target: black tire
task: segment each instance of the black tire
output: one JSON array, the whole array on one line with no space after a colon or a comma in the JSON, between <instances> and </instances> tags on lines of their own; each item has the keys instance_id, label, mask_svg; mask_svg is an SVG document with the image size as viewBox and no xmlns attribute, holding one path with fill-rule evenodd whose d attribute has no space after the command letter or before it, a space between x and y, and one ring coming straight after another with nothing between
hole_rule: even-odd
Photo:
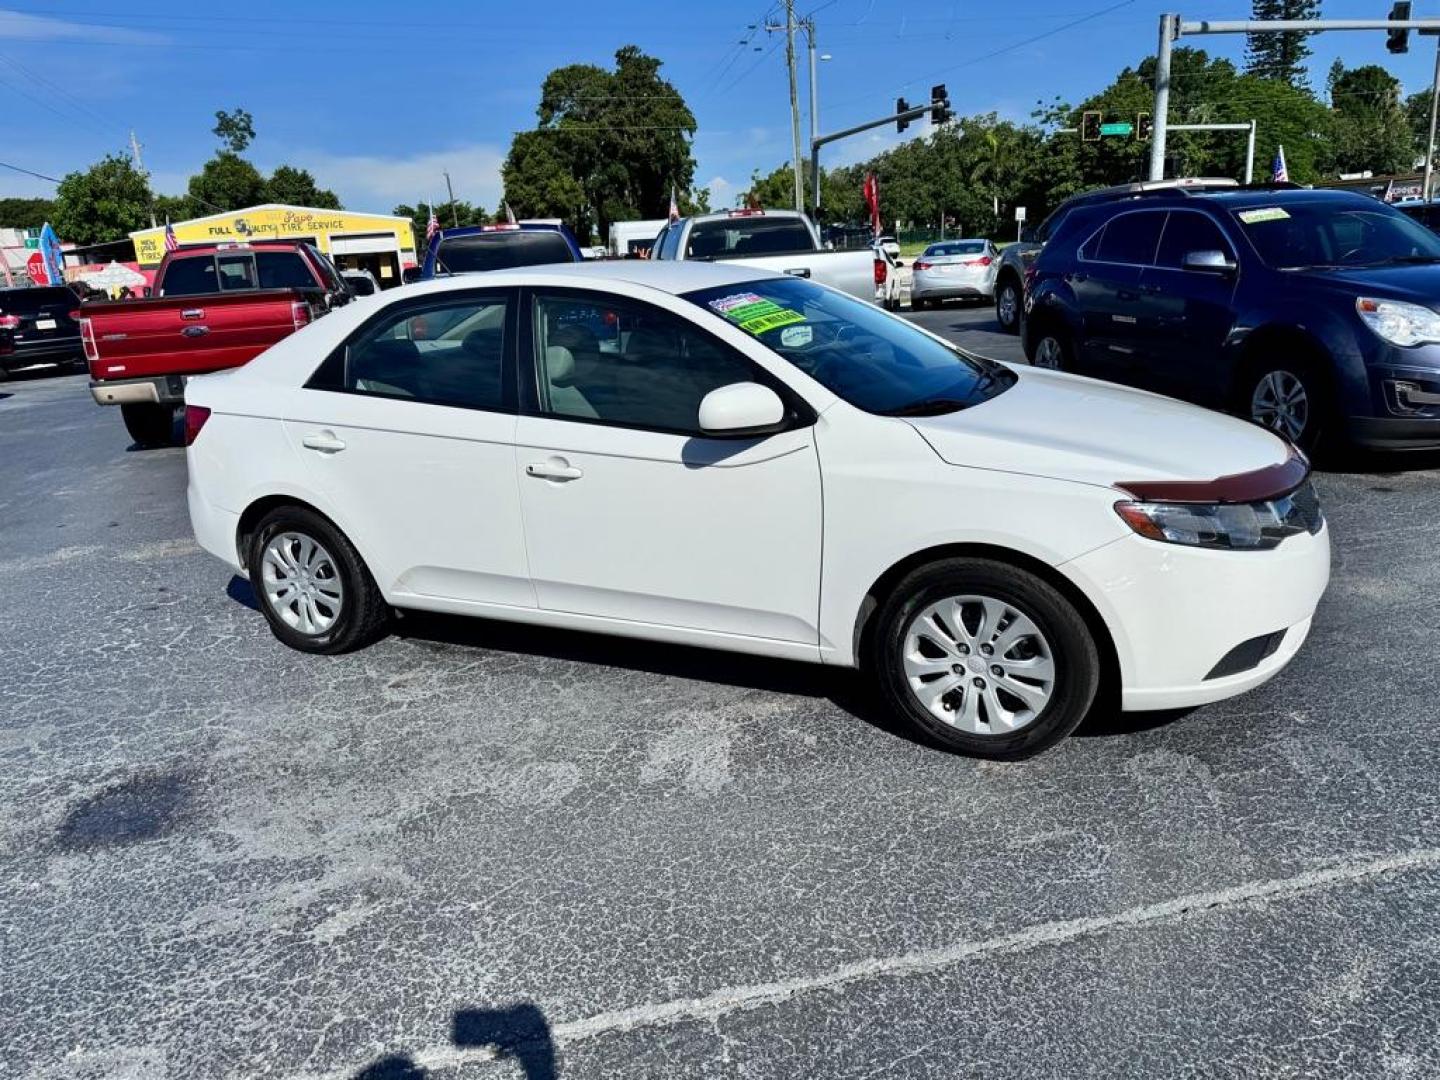
<instances>
[{"instance_id":1,"label":"black tire","mask_svg":"<svg viewBox=\"0 0 1440 1080\"><path fill-rule=\"evenodd\" d=\"M1007 277L998 284L995 295L996 317L1002 332L1014 334L1019 333L1022 298L1021 291L1017 283ZM1010 299L1010 307L1006 307L1007 293ZM1008 321L1005 312L1009 310Z\"/></svg>"},{"instance_id":2,"label":"black tire","mask_svg":"<svg viewBox=\"0 0 1440 1080\"><path fill-rule=\"evenodd\" d=\"M925 309L927 305L927 301L923 299L912 298L911 303L911 307L912 311L921 311Z\"/></svg>"},{"instance_id":3,"label":"black tire","mask_svg":"<svg viewBox=\"0 0 1440 1080\"><path fill-rule=\"evenodd\" d=\"M1065 738L1082 722L1099 693L1102 669L1099 651L1087 624L1072 604L1055 588L1032 573L1006 563L982 558L952 558L924 566L907 575L880 604L866 642L864 665L885 704L927 738L949 750L988 759L1015 760L1037 754ZM1004 608L1010 621L995 624L996 633L1013 625L1013 616L1024 616L1037 629L1041 638L1023 637L1009 647L1005 656L978 657L983 645L970 652L964 643L954 647L968 652L965 658L941 649L939 679L951 680L943 665L954 659L955 688L939 699L940 713L953 712L959 722L968 702L964 695L975 693L979 709L991 717L988 694L1005 710L1021 701L993 677L995 661L1017 663L1027 658L1009 655L1029 645L1043 657L1046 648L1054 670L1049 695L1032 718L1011 730L992 719L996 732L967 732L921 705L904 668L907 631L913 618L931 604L961 596L989 598ZM978 640L983 641L990 628L977 622ZM982 670L976 671L971 661L978 659ZM996 683L986 688L987 677Z\"/></svg>"},{"instance_id":4,"label":"black tire","mask_svg":"<svg viewBox=\"0 0 1440 1080\"><path fill-rule=\"evenodd\" d=\"M1317 364L1307 358L1266 360L1250 368L1239 382L1235 405L1237 414L1281 435L1312 455L1327 447L1334 427L1334 407L1330 384ZM1278 390L1298 383L1302 396L1303 420L1297 433L1280 415L1278 410L1267 411L1261 406L1262 384L1267 400L1273 400ZM1298 419L1293 404L1288 412L1292 419Z\"/></svg>"},{"instance_id":5,"label":"black tire","mask_svg":"<svg viewBox=\"0 0 1440 1080\"><path fill-rule=\"evenodd\" d=\"M345 536L322 516L302 506L281 506L266 515L254 531L246 563L257 602L277 639L301 652L331 655L347 652L372 643L385 633L392 614L361 557ZM317 586L338 578L341 598L339 604L317 595L311 610L331 608L333 621L312 633L289 623L278 609L282 608L295 615L302 602L276 604L267 585L265 551L271 540L289 533L317 544L330 563L331 573L317 572L313 580Z\"/></svg>"},{"instance_id":6,"label":"black tire","mask_svg":"<svg viewBox=\"0 0 1440 1080\"><path fill-rule=\"evenodd\" d=\"M1026 336L1026 353L1028 361L1032 366L1064 371L1074 371L1074 350L1069 334L1052 320L1048 320Z\"/></svg>"},{"instance_id":7,"label":"black tire","mask_svg":"<svg viewBox=\"0 0 1440 1080\"><path fill-rule=\"evenodd\" d=\"M170 405L143 403L121 405L122 417L127 431L136 444L142 447L154 447L167 446L173 444L176 409Z\"/></svg>"}]
</instances>

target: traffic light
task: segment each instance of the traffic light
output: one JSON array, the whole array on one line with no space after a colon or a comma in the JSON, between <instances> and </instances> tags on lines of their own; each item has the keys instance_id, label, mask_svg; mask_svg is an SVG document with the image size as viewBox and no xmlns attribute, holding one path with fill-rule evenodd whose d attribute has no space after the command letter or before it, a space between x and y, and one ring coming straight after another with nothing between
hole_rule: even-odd
<instances>
[{"instance_id":1,"label":"traffic light","mask_svg":"<svg viewBox=\"0 0 1440 1080\"><path fill-rule=\"evenodd\" d=\"M933 125L941 125L953 117L947 89L944 84L939 84L932 87L931 92L931 120Z\"/></svg>"},{"instance_id":2,"label":"traffic light","mask_svg":"<svg viewBox=\"0 0 1440 1080\"><path fill-rule=\"evenodd\" d=\"M1387 30L1387 50L1393 54L1405 54L1408 50L1409 28L1398 28ZM1390 21L1407 21L1411 18L1412 4L1409 0L1396 0L1392 7L1389 16Z\"/></svg>"},{"instance_id":3,"label":"traffic light","mask_svg":"<svg viewBox=\"0 0 1440 1080\"><path fill-rule=\"evenodd\" d=\"M1135 138L1140 141L1147 140L1151 137L1152 131L1152 120L1150 112L1138 112L1135 127Z\"/></svg>"},{"instance_id":4,"label":"traffic light","mask_svg":"<svg viewBox=\"0 0 1440 1080\"><path fill-rule=\"evenodd\" d=\"M905 98L901 97L896 99L896 113L899 114L907 111L910 107ZM908 128L910 121L907 119L897 119L896 126L896 131L902 133Z\"/></svg>"},{"instance_id":5,"label":"traffic light","mask_svg":"<svg viewBox=\"0 0 1440 1080\"><path fill-rule=\"evenodd\" d=\"M1084 111L1082 115L1080 132L1082 142L1098 142L1101 138L1101 127L1103 115L1101 111Z\"/></svg>"}]
</instances>

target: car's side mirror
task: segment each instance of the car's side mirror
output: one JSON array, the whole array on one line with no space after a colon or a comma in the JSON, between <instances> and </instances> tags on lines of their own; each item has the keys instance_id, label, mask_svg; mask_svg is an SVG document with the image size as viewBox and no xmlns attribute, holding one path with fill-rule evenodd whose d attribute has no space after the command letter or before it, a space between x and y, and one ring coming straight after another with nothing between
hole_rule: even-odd
<instances>
[{"instance_id":1,"label":"car's side mirror","mask_svg":"<svg viewBox=\"0 0 1440 1080\"><path fill-rule=\"evenodd\" d=\"M1237 267L1227 254L1218 250L1200 250L1188 252L1183 258L1182 266L1185 270L1190 271L1223 275L1234 273Z\"/></svg>"},{"instance_id":2,"label":"car's side mirror","mask_svg":"<svg viewBox=\"0 0 1440 1080\"><path fill-rule=\"evenodd\" d=\"M698 419L700 428L709 435L735 437L764 434L776 430L785 419L785 407L779 395L770 387L754 382L739 382L718 388L705 395L699 406Z\"/></svg>"}]
</instances>

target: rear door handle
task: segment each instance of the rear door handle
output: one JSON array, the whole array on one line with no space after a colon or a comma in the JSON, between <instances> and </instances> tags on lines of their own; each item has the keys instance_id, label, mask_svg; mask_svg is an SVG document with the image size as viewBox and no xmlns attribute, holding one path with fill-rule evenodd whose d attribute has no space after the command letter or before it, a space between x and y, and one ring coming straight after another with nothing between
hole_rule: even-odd
<instances>
[{"instance_id":1,"label":"rear door handle","mask_svg":"<svg viewBox=\"0 0 1440 1080\"><path fill-rule=\"evenodd\" d=\"M564 482L582 477L584 472L579 468L572 466L563 458L552 458L547 461L530 463L526 465L525 470L527 475L534 477Z\"/></svg>"},{"instance_id":2,"label":"rear door handle","mask_svg":"<svg viewBox=\"0 0 1440 1080\"><path fill-rule=\"evenodd\" d=\"M322 432L307 435L302 438L302 446L323 453L336 453L345 449L346 443L327 430Z\"/></svg>"}]
</instances>

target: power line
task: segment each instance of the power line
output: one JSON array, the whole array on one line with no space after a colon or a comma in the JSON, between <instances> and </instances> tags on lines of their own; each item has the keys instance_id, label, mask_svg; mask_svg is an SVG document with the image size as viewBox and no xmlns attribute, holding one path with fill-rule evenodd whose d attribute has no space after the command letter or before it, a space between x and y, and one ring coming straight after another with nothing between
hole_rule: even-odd
<instances>
[{"instance_id":1,"label":"power line","mask_svg":"<svg viewBox=\"0 0 1440 1080\"><path fill-rule=\"evenodd\" d=\"M31 176L57 184L61 183L61 180L35 171L14 165L6 162L0 161L0 166L17 172Z\"/></svg>"}]
</instances>

